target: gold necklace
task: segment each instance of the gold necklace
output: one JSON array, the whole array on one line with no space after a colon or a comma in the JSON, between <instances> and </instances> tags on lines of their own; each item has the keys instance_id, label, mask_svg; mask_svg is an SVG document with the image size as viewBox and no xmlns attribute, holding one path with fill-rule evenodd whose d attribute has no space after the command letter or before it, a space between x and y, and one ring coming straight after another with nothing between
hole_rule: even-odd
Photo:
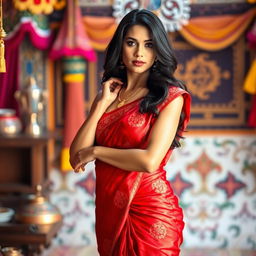
<instances>
[{"instance_id":1,"label":"gold necklace","mask_svg":"<svg viewBox=\"0 0 256 256\"><path fill-rule=\"evenodd\" d=\"M123 88L119 91L118 95L118 99L119 103L117 104L117 108L121 107L122 106L126 103L126 101L130 99L132 95L133 96L137 94L136 93L140 90L139 89L143 89L139 87L139 88L133 92L131 93L133 94L127 95L129 96L123 99L121 99L121 93Z\"/></svg>"}]
</instances>

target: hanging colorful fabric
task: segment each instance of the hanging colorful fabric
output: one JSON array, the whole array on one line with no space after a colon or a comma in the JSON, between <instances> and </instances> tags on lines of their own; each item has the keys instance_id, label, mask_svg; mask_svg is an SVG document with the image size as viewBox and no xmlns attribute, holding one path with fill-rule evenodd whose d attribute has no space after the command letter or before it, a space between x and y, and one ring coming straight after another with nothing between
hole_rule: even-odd
<instances>
[{"instance_id":1,"label":"hanging colorful fabric","mask_svg":"<svg viewBox=\"0 0 256 256\"><path fill-rule=\"evenodd\" d=\"M3 39L6 35L6 34L3 28L3 21L2 4L2 0L0 0L0 73L4 73L6 72L5 55L4 41Z\"/></svg>"}]
</instances>

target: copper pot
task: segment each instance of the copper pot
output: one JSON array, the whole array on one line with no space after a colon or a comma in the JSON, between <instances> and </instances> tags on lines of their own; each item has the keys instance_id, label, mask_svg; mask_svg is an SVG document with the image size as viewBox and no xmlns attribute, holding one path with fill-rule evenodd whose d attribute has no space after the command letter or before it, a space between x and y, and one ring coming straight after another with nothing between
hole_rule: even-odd
<instances>
[{"instance_id":1,"label":"copper pot","mask_svg":"<svg viewBox=\"0 0 256 256\"><path fill-rule=\"evenodd\" d=\"M3 135L11 135L16 134L21 132L22 128L21 122L19 118L15 115L16 111L13 109L6 109L0 108L0 134Z\"/></svg>"},{"instance_id":2,"label":"copper pot","mask_svg":"<svg viewBox=\"0 0 256 256\"><path fill-rule=\"evenodd\" d=\"M20 249L13 247L3 247L1 251L3 256L23 256L22 251Z\"/></svg>"},{"instance_id":3,"label":"copper pot","mask_svg":"<svg viewBox=\"0 0 256 256\"><path fill-rule=\"evenodd\" d=\"M31 194L26 197L26 202L21 208L18 212L16 216L16 220L23 223L34 224L51 224L62 220L62 216L57 208L52 204L48 201L46 197L42 196L41 192L42 188L40 185L38 185L36 194Z\"/></svg>"}]
</instances>

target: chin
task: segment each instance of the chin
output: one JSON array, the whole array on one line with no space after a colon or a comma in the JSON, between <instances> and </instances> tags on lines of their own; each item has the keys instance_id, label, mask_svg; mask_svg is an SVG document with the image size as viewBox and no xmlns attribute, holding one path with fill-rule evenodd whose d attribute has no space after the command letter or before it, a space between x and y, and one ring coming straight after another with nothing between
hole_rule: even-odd
<instances>
[{"instance_id":1,"label":"chin","mask_svg":"<svg viewBox=\"0 0 256 256\"><path fill-rule=\"evenodd\" d=\"M133 68L135 67L129 69L129 71L133 73L142 74L146 72L149 72L149 69L147 69L139 67L137 67Z\"/></svg>"}]
</instances>

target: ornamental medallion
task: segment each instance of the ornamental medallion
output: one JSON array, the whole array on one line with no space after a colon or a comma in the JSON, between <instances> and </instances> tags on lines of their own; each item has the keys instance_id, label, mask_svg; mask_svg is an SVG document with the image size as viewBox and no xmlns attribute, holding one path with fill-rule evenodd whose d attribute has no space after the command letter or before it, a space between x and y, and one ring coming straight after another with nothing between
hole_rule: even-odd
<instances>
[{"instance_id":1,"label":"ornamental medallion","mask_svg":"<svg viewBox=\"0 0 256 256\"><path fill-rule=\"evenodd\" d=\"M187 24L190 16L190 11L189 0L143 0L113 0L113 15L118 22L129 12L135 9L147 9L153 11L161 20L165 27L167 31L173 31L178 30L183 26L181 25Z\"/></svg>"},{"instance_id":2,"label":"ornamental medallion","mask_svg":"<svg viewBox=\"0 0 256 256\"><path fill-rule=\"evenodd\" d=\"M182 25L183 25L187 24L190 17L190 10L189 1L187 0L162 0L162 3L159 12L159 17L164 25L167 31L176 31L181 29Z\"/></svg>"}]
</instances>

